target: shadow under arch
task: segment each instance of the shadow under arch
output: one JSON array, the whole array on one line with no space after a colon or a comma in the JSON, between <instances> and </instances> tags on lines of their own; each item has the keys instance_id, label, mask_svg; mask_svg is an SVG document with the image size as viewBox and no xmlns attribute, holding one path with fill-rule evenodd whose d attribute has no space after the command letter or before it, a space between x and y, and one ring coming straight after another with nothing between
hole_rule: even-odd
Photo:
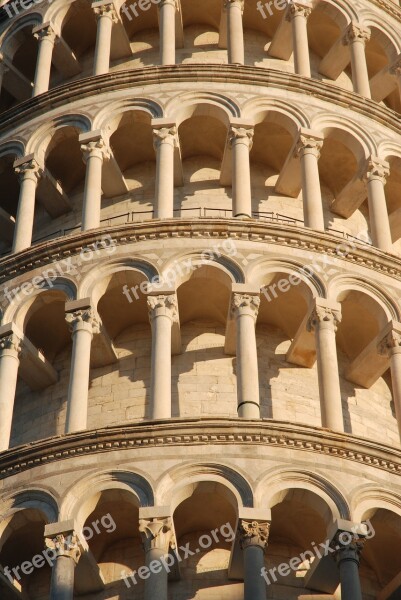
<instances>
[{"instance_id":1,"label":"shadow under arch","mask_svg":"<svg viewBox=\"0 0 401 600\"><path fill-rule=\"evenodd\" d=\"M225 465L216 463L188 463L174 468L160 477L156 485L156 498L160 504L169 505L174 510L176 506L191 495L191 490L194 484L201 482L216 482L221 484L227 488L229 501L233 504L234 500L236 510L241 507L253 507L253 491L251 486L244 476L240 473Z\"/></svg>"}]
</instances>

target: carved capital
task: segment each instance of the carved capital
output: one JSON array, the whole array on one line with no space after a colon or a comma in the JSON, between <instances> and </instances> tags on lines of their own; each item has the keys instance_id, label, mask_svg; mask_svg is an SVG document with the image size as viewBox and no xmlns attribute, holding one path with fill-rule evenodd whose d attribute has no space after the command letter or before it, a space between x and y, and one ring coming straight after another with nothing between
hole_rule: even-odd
<instances>
[{"instance_id":1,"label":"carved capital","mask_svg":"<svg viewBox=\"0 0 401 600\"><path fill-rule=\"evenodd\" d=\"M235 293L232 295L231 306L231 314L233 318L236 318L243 315L249 315L253 317L255 321L257 317L260 304L260 296L243 293Z\"/></svg>"},{"instance_id":2,"label":"carved capital","mask_svg":"<svg viewBox=\"0 0 401 600\"><path fill-rule=\"evenodd\" d=\"M390 173L390 167L388 162L379 159L375 157L370 157L366 164L364 176L365 181L370 182L368 181L375 180L380 180L385 186L386 180Z\"/></svg>"},{"instance_id":3,"label":"carved capital","mask_svg":"<svg viewBox=\"0 0 401 600\"><path fill-rule=\"evenodd\" d=\"M100 158L103 160L110 158L110 150L105 142L102 138L98 138L81 144L81 149L83 156L83 161L86 163L89 158L96 157Z\"/></svg>"},{"instance_id":4,"label":"carved capital","mask_svg":"<svg viewBox=\"0 0 401 600\"><path fill-rule=\"evenodd\" d=\"M334 551L332 555L338 564L345 560L353 560L359 564L360 559L360 555L363 549L365 539L345 531L338 531L334 537L330 544L330 548Z\"/></svg>"},{"instance_id":5,"label":"carved capital","mask_svg":"<svg viewBox=\"0 0 401 600\"><path fill-rule=\"evenodd\" d=\"M71 333L74 334L81 329L89 331L93 334L100 332L100 328L101 322L99 317L93 308L88 307L88 308L78 310L66 313L65 317L70 329Z\"/></svg>"},{"instance_id":6,"label":"carved capital","mask_svg":"<svg viewBox=\"0 0 401 600\"><path fill-rule=\"evenodd\" d=\"M237 535L240 543L241 549L245 549L250 546L258 546L265 550L267 546L270 528L270 521L258 521L254 520L252 521L241 519L239 522Z\"/></svg>"},{"instance_id":7,"label":"carved capital","mask_svg":"<svg viewBox=\"0 0 401 600\"><path fill-rule=\"evenodd\" d=\"M26 179L33 179L36 183L43 173L42 169L34 157L29 157L24 163L22 158L14 163L14 169L18 176L21 183Z\"/></svg>"},{"instance_id":8,"label":"carved capital","mask_svg":"<svg viewBox=\"0 0 401 600\"><path fill-rule=\"evenodd\" d=\"M307 331L315 331L317 327L322 327L329 328L336 332L338 324L341 322L341 314L339 310L334 309L327 307L320 306L316 306L313 310L308 321L307 326Z\"/></svg>"},{"instance_id":9,"label":"carved capital","mask_svg":"<svg viewBox=\"0 0 401 600\"><path fill-rule=\"evenodd\" d=\"M158 316L165 316L169 317L172 321L176 321L178 318L178 305L177 298L176 294L168 294L166 295L162 294L155 296L148 296L147 300L149 313L149 318L151 322Z\"/></svg>"},{"instance_id":10,"label":"carved capital","mask_svg":"<svg viewBox=\"0 0 401 600\"><path fill-rule=\"evenodd\" d=\"M56 40L57 36L49 22L48 24L44 25L38 27L33 30L33 36L40 42L46 39L53 43L54 44Z\"/></svg>"},{"instance_id":11,"label":"carved capital","mask_svg":"<svg viewBox=\"0 0 401 600\"><path fill-rule=\"evenodd\" d=\"M92 4L92 8L94 12L97 19L101 17L107 17L111 19L113 23L118 23L119 19L118 20L118 15L113 3L106 4L101 4L100 6L96 6L96 4Z\"/></svg>"},{"instance_id":12,"label":"carved capital","mask_svg":"<svg viewBox=\"0 0 401 600\"><path fill-rule=\"evenodd\" d=\"M161 8L165 5L170 5L174 7L176 11L177 9L178 11L179 7L178 0L160 0L158 7Z\"/></svg>"},{"instance_id":13,"label":"carved capital","mask_svg":"<svg viewBox=\"0 0 401 600\"><path fill-rule=\"evenodd\" d=\"M318 159L319 159L321 151L323 144L323 140L320 139L308 134L304 133L300 133L297 143L295 147L295 157L299 157L305 154L312 154Z\"/></svg>"},{"instance_id":14,"label":"carved capital","mask_svg":"<svg viewBox=\"0 0 401 600\"><path fill-rule=\"evenodd\" d=\"M351 23L348 27L343 38L343 44L348 45L355 41L360 41L365 43L370 40L371 33L370 29L358 23Z\"/></svg>"},{"instance_id":15,"label":"carved capital","mask_svg":"<svg viewBox=\"0 0 401 600\"><path fill-rule=\"evenodd\" d=\"M153 145L156 152L162 143L167 143L174 147L178 147L178 137L177 126L171 127L165 127L161 128L153 129Z\"/></svg>"},{"instance_id":16,"label":"carved capital","mask_svg":"<svg viewBox=\"0 0 401 600\"><path fill-rule=\"evenodd\" d=\"M300 16L304 17L306 19L309 17L312 11L312 8L308 6L303 4L299 4L295 2L291 2L288 7L286 14L286 20L290 21L294 18Z\"/></svg>"},{"instance_id":17,"label":"carved capital","mask_svg":"<svg viewBox=\"0 0 401 600\"><path fill-rule=\"evenodd\" d=\"M401 333L396 331L390 331L381 341L378 345L377 349L379 354L386 356L390 356L395 353L401 352Z\"/></svg>"},{"instance_id":18,"label":"carved capital","mask_svg":"<svg viewBox=\"0 0 401 600\"><path fill-rule=\"evenodd\" d=\"M159 549L166 553L168 553L170 547L175 549L175 540L172 527L172 521L170 517L164 518L139 519L139 530L141 534L143 545L146 553L147 552L152 549Z\"/></svg>"},{"instance_id":19,"label":"carved capital","mask_svg":"<svg viewBox=\"0 0 401 600\"><path fill-rule=\"evenodd\" d=\"M244 11L244 0L225 0L224 3L224 7L226 10L232 7L237 6L240 8L242 14Z\"/></svg>"},{"instance_id":20,"label":"carved capital","mask_svg":"<svg viewBox=\"0 0 401 600\"><path fill-rule=\"evenodd\" d=\"M14 333L10 333L0 338L0 356L3 352L7 351L8 354L12 353L16 355L17 358L20 358L22 351L22 341L19 336Z\"/></svg>"},{"instance_id":21,"label":"carved capital","mask_svg":"<svg viewBox=\"0 0 401 600\"><path fill-rule=\"evenodd\" d=\"M252 128L239 127L231 126L229 132L229 145L231 149L234 142L240 141L248 146L249 150L252 148L253 141L254 129Z\"/></svg>"},{"instance_id":22,"label":"carved capital","mask_svg":"<svg viewBox=\"0 0 401 600\"><path fill-rule=\"evenodd\" d=\"M79 546L78 538L74 531L69 533L61 533L52 538L46 537L45 542L46 547L55 551L57 557L61 556L71 558L77 565L81 554L81 550Z\"/></svg>"}]
</instances>

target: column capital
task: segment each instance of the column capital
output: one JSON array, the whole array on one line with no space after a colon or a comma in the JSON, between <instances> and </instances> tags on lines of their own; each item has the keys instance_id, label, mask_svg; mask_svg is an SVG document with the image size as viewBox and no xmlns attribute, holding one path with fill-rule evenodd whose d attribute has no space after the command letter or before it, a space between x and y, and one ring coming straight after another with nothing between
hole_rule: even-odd
<instances>
[{"instance_id":1,"label":"column capital","mask_svg":"<svg viewBox=\"0 0 401 600\"><path fill-rule=\"evenodd\" d=\"M356 562L359 566L360 557L365 541L365 539L359 535L340 530L336 532L330 544L330 548L334 551L332 555L338 564L345 560L350 560Z\"/></svg>"},{"instance_id":2,"label":"column capital","mask_svg":"<svg viewBox=\"0 0 401 600\"><path fill-rule=\"evenodd\" d=\"M178 147L179 144L178 139L178 131L176 125L168 125L170 126L159 127L153 128L153 141L154 149L157 150L162 143L166 143L171 145L173 147Z\"/></svg>"},{"instance_id":3,"label":"column capital","mask_svg":"<svg viewBox=\"0 0 401 600\"><path fill-rule=\"evenodd\" d=\"M178 320L178 303L176 293L172 294L163 294L148 296L147 301L148 305L149 317L151 323L156 317L162 316L166 316L171 319L172 322Z\"/></svg>"},{"instance_id":4,"label":"column capital","mask_svg":"<svg viewBox=\"0 0 401 600\"><path fill-rule=\"evenodd\" d=\"M12 323L4 325L0 327L0 355L6 354L15 356L15 358L20 358L22 351L23 333L18 331L16 326Z\"/></svg>"},{"instance_id":5,"label":"column capital","mask_svg":"<svg viewBox=\"0 0 401 600\"><path fill-rule=\"evenodd\" d=\"M377 347L378 353L382 355L391 357L393 354L397 354L401 353L401 323L391 321L385 328L383 332L384 335Z\"/></svg>"},{"instance_id":6,"label":"column capital","mask_svg":"<svg viewBox=\"0 0 401 600\"><path fill-rule=\"evenodd\" d=\"M33 154L28 155L18 159L14 162L13 167L19 178L21 182L25 179L30 179L36 182L40 178L43 173L43 169L41 167Z\"/></svg>"},{"instance_id":7,"label":"column capital","mask_svg":"<svg viewBox=\"0 0 401 600\"><path fill-rule=\"evenodd\" d=\"M96 156L104 160L110 158L110 150L107 143L104 139L102 134L99 130L95 130L79 135L79 142L81 146L81 150L83 154L83 161L86 163L89 158Z\"/></svg>"},{"instance_id":8,"label":"column capital","mask_svg":"<svg viewBox=\"0 0 401 600\"><path fill-rule=\"evenodd\" d=\"M234 6L238 6L241 10L241 13L245 12L244 11L244 0L224 0L224 8L226 9L230 8Z\"/></svg>"},{"instance_id":9,"label":"column capital","mask_svg":"<svg viewBox=\"0 0 401 600\"><path fill-rule=\"evenodd\" d=\"M84 330L89 332L92 334L100 332L101 321L99 316L93 307L88 303L87 299L68 302L65 304L66 313L65 317L72 335L73 334L80 330Z\"/></svg>"},{"instance_id":10,"label":"column capital","mask_svg":"<svg viewBox=\"0 0 401 600\"><path fill-rule=\"evenodd\" d=\"M385 186L386 180L390 173L390 166L388 162L374 156L370 156L366 163L364 171L363 178L367 183L373 180L380 180Z\"/></svg>"},{"instance_id":11,"label":"column capital","mask_svg":"<svg viewBox=\"0 0 401 600\"><path fill-rule=\"evenodd\" d=\"M294 154L295 158L301 157L303 155L308 154L312 154L318 159L319 159L324 140L323 136L319 132L304 128L300 128L298 138L295 145L295 149Z\"/></svg>"},{"instance_id":12,"label":"column capital","mask_svg":"<svg viewBox=\"0 0 401 600\"><path fill-rule=\"evenodd\" d=\"M166 5L170 5L174 7L176 11L177 9L178 11L179 7L178 0L160 0L158 4L159 10L162 6Z\"/></svg>"},{"instance_id":13,"label":"column capital","mask_svg":"<svg viewBox=\"0 0 401 600\"><path fill-rule=\"evenodd\" d=\"M48 39L50 41L54 44L58 36L54 30L52 25L50 22L46 22L37 26L32 29L32 33L35 38L40 42L44 39Z\"/></svg>"},{"instance_id":14,"label":"column capital","mask_svg":"<svg viewBox=\"0 0 401 600\"><path fill-rule=\"evenodd\" d=\"M287 21L291 21L294 18L300 16L307 18L309 17L312 11L312 7L309 3L303 2L292 1L289 5L287 9L285 17Z\"/></svg>"},{"instance_id":15,"label":"column capital","mask_svg":"<svg viewBox=\"0 0 401 600\"><path fill-rule=\"evenodd\" d=\"M265 550L267 546L270 528L270 521L240 519L238 523L237 537L238 537L241 549L243 550L251 546L258 546Z\"/></svg>"},{"instance_id":16,"label":"column capital","mask_svg":"<svg viewBox=\"0 0 401 600\"><path fill-rule=\"evenodd\" d=\"M311 332L316 330L316 327L330 329L336 332L338 324L341 322L341 306L338 302L331 303L324 299L319 298L315 300L315 304L312 309L307 324L307 330Z\"/></svg>"},{"instance_id":17,"label":"column capital","mask_svg":"<svg viewBox=\"0 0 401 600\"><path fill-rule=\"evenodd\" d=\"M243 315L248 315L252 317L256 321L259 309L260 303L260 297L259 293L256 294L252 293L248 293L245 291L234 291L232 294L230 311L232 318L237 318Z\"/></svg>"},{"instance_id":18,"label":"column capital","mask_svg":"<svg viewBox=\"0 0 401 600\"><path fill-rule=\"evenodd\" d=\"M401 75L401 55L399 55L395 61L390 65L389 69L389 73L398 77L400 77Z\"/></svg>"},{"instance_id":19,"label":"column capital","mask_svg":"<svg viewBox=\"0 0 401 600\"><path fill-rule=\"evenodd\" d=\"M364 43L370 40L371 32L369 28L359 23L351 22L347 28L343 37L343 44L348 45L355 41L360 41Z\"/></svg>"},{"instance_id":20,"label":"column capital","mask_svg":"<svg viewBox=\"0 0 401 600\"><path fill-rule=\"evenodd\" d=\"M52 537L45 536L45 543L46 547L55 551L57 557L67 557L73 560L75 564L78 564L81 555L81 551L79 543L79 539L75 531L68 531L66 532L61 532Z\"/></svg>"},{"instance_id":21,"label":"column capital","mask_svg":"<svg viewBox=\"0 0 401 600\"><path fill-rule=\"evenodd\" d=\"M228 137L229 147L232 148L234 141L240 141L240 143L243 143L248 146L249 150L252 148L253 141L254 129L252 126L248 126L238 125L231 124L229 130Z\"/></svg>"},{"instance_id":22,"label":"column capital","mask_svg":"<svg viewBox=\"0 0 401 600\"><path fill-rule=\"evenodd\" d=\"M143 545L146 553L147 552L154 549L161 549L165 554L169 551L170 547L175 548L175 539L173 530L172 517L166 517L162 518L158 517L153 518L139 518L139 531L141 535Z\"/></svg>"},{"instance_id":23,"label":"column capital","mask_svg":"<svg viewBox=\"0 0 401 600\"><path fill-rule=\"evenodd\" d=\"M101 17L107 17L111 19L113 23L119 23L119 17L113 2L109 2L105 1L106 2L94 2L90 5L97 19Z\"/></svg>"}]
</instances>

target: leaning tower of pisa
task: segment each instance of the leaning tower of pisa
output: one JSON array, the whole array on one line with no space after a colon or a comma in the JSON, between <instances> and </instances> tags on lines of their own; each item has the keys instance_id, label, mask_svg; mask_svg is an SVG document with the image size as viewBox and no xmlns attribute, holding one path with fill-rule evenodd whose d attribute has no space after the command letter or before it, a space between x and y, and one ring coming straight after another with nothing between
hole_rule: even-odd
<instances>
[{"instance_id":1,"label":"leaning tower of pisa","mask_svg":"<svg viewBox=\"0 0 401 600\"><path fill-rule=\"evenodd\" d=\"M7 600L397 600L401 599L401 12L400 0L158 0L14 0L2 6L0 24L0 599Z\"/></svg>"}]
</instances>

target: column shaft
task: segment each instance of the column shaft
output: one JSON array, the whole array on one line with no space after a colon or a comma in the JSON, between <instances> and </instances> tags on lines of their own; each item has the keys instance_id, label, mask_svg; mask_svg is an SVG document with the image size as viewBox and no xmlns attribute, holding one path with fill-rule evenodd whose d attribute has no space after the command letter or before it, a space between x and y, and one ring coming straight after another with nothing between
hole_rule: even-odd
<instances>
[{"instance_id":1,"label":"column shaft","mask_svg":"<svg viewBox=\"0 0 401 600\"><path fill-rule=\"evenodd\" d=\"M238 527L238 535L240 546L243 552L244 560L244 600L266 600L266 590L265 581L261 574L264 567L264 554L267 544L270 528L270 521L261 521L240 519Z\"/></svg>"},{"instance_id":2,"label":"column shaft","mask_svg":"<svg viewBox=\"0 0 401 600\"><path fill-rule=\"evenodd\" d=\"M89 383L91 346L92 336L94 332L99 330L99 323L92 310L88 309L74 311L66 314L66 318L71 328L73 341L69 383L67 401L66 433L83 430L87 428L88 393Z\"/></svg>"},{"instance_id":3,"label":"column shaft","mask_svg":"<svg viewBox=\"0 0 401 600\"><path fill-rule=\"evenodd\" d=\"M322 231L325 229L320 182L318 163L323 142L322 140L301 133L299 139L296 150L296 154L300 156L301 168L304 220L305 226Z\"/></svg>"},{"instance_id":4,"label":"column shaft","mask_svg":"<svg viewBox=\"0 0 401 600\"><path fill-rule=\"evenodd\" d=\"M154 129L154 147L156 151L156 172L155 195L155 218L164 219L173 218L174 214L174 155L175 149L178 144L176 127L167 128Z\"/></svg>"},{"instance_id":5,"label":"column shaft","mask_svg":"<svg viewBox=\"0 0 401 600\"><path fill-rule=\"evenodd\" d=\"M232 151L232 182L233 214L234 217L252 217L252 200L251 189L250 166L249 153L252 146L253 128L231 127L229 134L229 141Z\"/></svg>"},{"instance_id":6,"label":"column shaft","mask_svg":"<svg viewBox=\"0 0 401 600\"><path fill-rule=\"evenodd\" d=\"M166 419L171 418L171 376L172 324L176 314L176 310L177 302L175 294L168 295L152 296L148 297L149 315L152 328L152 346L151 369L151 419Z\"/></svg>"},{"instance_id":7,"label":"column shaft","mask_svg":"<svg viewBox=\"0 0 401 600\"><path fill-rule=\"evenodd\" d=\"M394 406L400 438L401 440L401 347L397 346L391 350L391 357L390 361L393 397Z\"/></svg>"},{"instance_id":8,"label":"column shaft","mask_svg":"<svg viewBox=\"0 0 401 600\"><path fill-rule=\"evenodd\" d=\"M73 600L74 594L74 582L75 568L76 564L72 558L68 556L58 556L56 559L52 569L51 583L50 600Z\"/></svg>"},{"instance_id":9,"label":"column shaft","mask_svg":"<svg viewBox=\"0 0 401 600\"><path fill-rule=\"evenodd\" d=\"M369 80L366 58L365 47L366 41L370 40L370 31L358 24L352 23L349 27L344 40L344 44L349 44L350 48L353 87L355 92L367 98L371 98L371 94Z\"/></svg>"},{"instance_id":10,"label":"column shaft","mask_svg":"<svg viewBox=\"0 0 401 600\"><path fill-rule=\"evenodd\" d=\"M232 301L231 311L236 321L236 354L237 388L238 416L242 418L252 419L256 419L260 418L260 403L257 350L255 328L255 324L260 301L259 297L246 294L234 293Z\"/></svg>"},{"instance_id":11,"label":"column shaft","mask_svg":"<svg viewBox=\"0 0 401 600\"><path fill-rule=\"evenodd\" d=\"M339 565L341 588L341 600L362 600L361 586L360 583L358 563L354 560L341 560Z\"/></svg>"},{"instance_id":12,"label":"column shaft","mask_svg":"<svg viewBox=\"0 0 401 600\"><path fill-rule=\"evenodd\" d=\"M294 56L294 63L295 73L302 76L310 77L311 75L308 38L307 29L307 19L311 12L311 9L301 5L291 4L289 7L289 17L292 23L293 48Z\"/></svg>"},{"instance_id":13,"label":"column shaft","mask_svg":"<svg viewBox=\"0 0 401 600\"><path fill-rule=\"evenodd\" d=\"M242 15L244 7L244 3L243 0L226 0L225 4L227 12L227 27L228 49L228 64L244 64L244 41Z\"/></svg>"},{"instance_id":14,"label":"column shaft","mask_svg":"<svg viewBox=\"0 0 401 600\"><path fill-rule=\"evenodd\" d=\"M372 158L368 160L366 178L368 197L369 212L372 240L373 244L382 250L389 251L392 246L392 240L388 214L384 187L386 182L386 178L389 174L389 164L376 158Z\"/></svg>"},{"instance_id":15,"label":"column shaft","mask_svg":"<svg viewBox=\"0 0 401 600\"><path fill-rule=\"evenodd\" d=\"M32 240L34 222L35 204L35 198L38 179L41 173L39 166L34 159L30 159L26 162L15 161L14 165L16 171L19 175L20 181L20 188L19 197L12 248L12 252L18 252L31 246Z\"/></svg>"},{"instance_id":16,"label":"column shaft","mask_svg":"<svg viewBox=\"0 0 401 600\"><path fill-rule=\"evenodd\" d=\"M101 75L109 72L111 41L113 22L117 22L117 18L113 4L108 4L97 7L95 3L92 6L97 16L97 31L96 44L94 56L94 60L93 75Z\"/></svg>"},{"instance_id":17,"label":"column shaft","mask_svg":"<svg viewBox=\"0 0 401 600\"><path fill-rule=\"evenodd\" d=\"M160 17L159 21L160 33L160 59L161 65L171 65L175 64L175 25L176 11L177 9L175 0L161 0L160 5Z\"/></svg>"},{"instance_id":18,"label":"column shaft","mask_svg":"<svg viewBox=\"0 0 401 600\"><path fill-rule=\"evenodd\" d=\"M14 335L9 335L0 339L0 452L9 448L12 424L13 414L19 364L19 357L21 348L19 339Z\"/></svg>"},{"instance_id":19,"label":"column shaft","mask_svg":"<svg viewBox=\"0 0 401 600\"><path fill-rule=\"evenodd\" d=\"M102 184L102 172L103 160L109 155L104 142L98 135L95 139L91 139L86 143L82 143L81 148L83 152L83 159L86 164L86 172L83 198L82 221L82 231L100 227ZM85 133L84 136L79 136L85 138Z\"/></svg>"},{"instance_id":20,"label":"column shaft","mask_svg":"<svg viewBox=\"0 0 401 600\"><path fill-rule=\"evenodd\" d=\"M335 334L337 324L340 320L340 316L339 311L319 306L317 306L313 312L309 324L309 329L315 329L318 377L322 422L322 426L337 431L344 431L341 394L339 376Z\"/></svg>"},{"instance_id":21,"label":"column shaft","mask_svg":"<svg viewBox=\"0 0 401 600\"><path fill-rule=\"evenodd\" d=\"M34 81L34 85L32 95L33 97L48 91L49 87L51 71L53 49L56 37L50 26L41 26L33 31L34 35L39 42L38 47L38 53Z\"/></svg>"}]
</instances>

